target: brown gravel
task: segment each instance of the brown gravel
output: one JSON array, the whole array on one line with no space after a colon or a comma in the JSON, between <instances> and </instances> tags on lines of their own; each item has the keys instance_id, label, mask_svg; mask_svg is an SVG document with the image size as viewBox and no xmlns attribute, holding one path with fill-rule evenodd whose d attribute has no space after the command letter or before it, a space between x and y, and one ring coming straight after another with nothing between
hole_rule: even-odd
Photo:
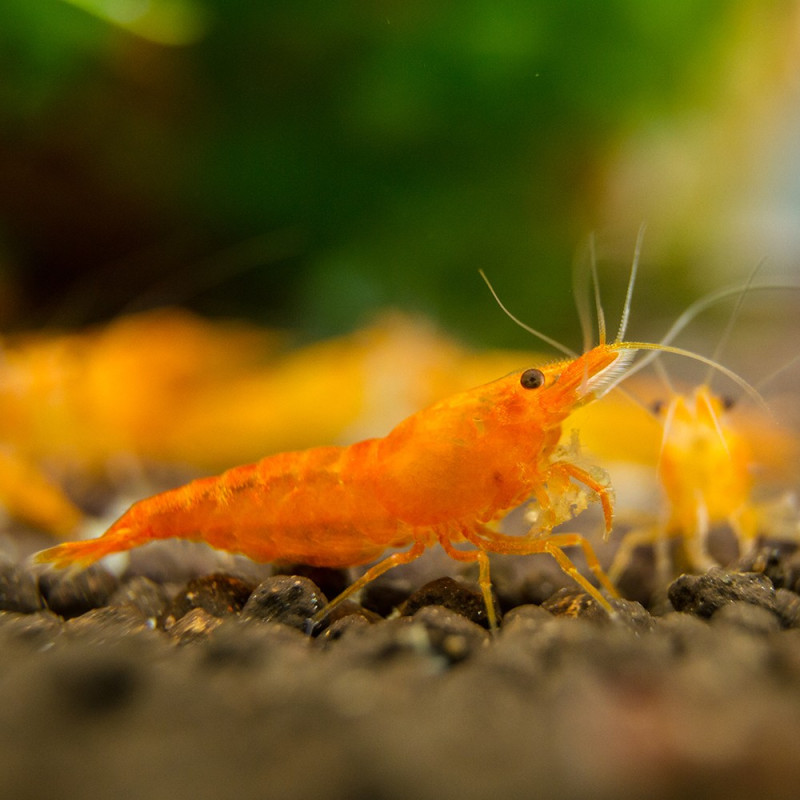
<instances>
[{"instance_id":1,"label":"brown gravel","mask_svg":"<svg viewBox=\"0 0 800 800\"><path fill-rule=\"evenodd\" d=\"M633 601L616 601L613 620L574 587L557 591L540 604L505 605L501 630L490 635L475 608L475 589L448 578L417 588L387 577L388 594L376 586L370 594L402 609L388 619L350 602L312 637L303 632L305 619L325 602L323 593L308 577L279 575L257 583L252 575L216 571L179 585L139 573L116 579L98 569L83 575L34 576L26 567L3 565L0 576L0 797L262 798L323 796L327 798L650 798L794 798L800 779L800 596L795 591L796 556L771 553L742 566L756 571L714 569L701 576L681 576L668 588L672 609L657 616ZM498 597L515 597L498 570Z\"/></svg>"}]
</instances>

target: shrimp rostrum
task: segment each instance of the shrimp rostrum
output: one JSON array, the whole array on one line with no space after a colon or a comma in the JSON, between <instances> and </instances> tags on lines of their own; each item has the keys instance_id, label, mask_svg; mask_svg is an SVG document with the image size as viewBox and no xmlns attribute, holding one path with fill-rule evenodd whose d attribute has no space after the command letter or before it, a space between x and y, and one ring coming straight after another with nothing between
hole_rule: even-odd
<instances>
[{"instance_id":1,"label":"shrimp rostrum","mask_svg":"<svg viewBox=\"0 0 800 800\"><path fill-rule=\"evenodd\" d=\"M570 517L575 506L561 499L576 483L602 506L607 534L614 516L612 492L601 474L581 466L559 442L563 425L573 410L603 394L622 379L637 349L665 349L703 359L680 349L639 342L622 342L625 314L616 342L606 344L602 325L599 344L579 356L515 372L493 382L447 398L404 419L385 437L365 440L346 447L324 447L275 455L137 502L98 539L61 544L37 554L36 560L60 566L89 564L106 555L171 537L198 541L263 562L278 560L328 567L346 567L373 563L389 549L401 548L379 561L316 615L313 622L321 621L336 605L391 568L411 562L436 542L457 561L476 562L490 627L497 626L491 592L488 553L519 554L547 553L606 610L613 611L609 602L564 553L564 547L580 546L601 586L612 596L617 596L587 541L579 534L551 532ZM537 505L536 524L526 535L514 536L499 532L494 525L510 510L532 499Z\"/></svg>"}]
</instances>

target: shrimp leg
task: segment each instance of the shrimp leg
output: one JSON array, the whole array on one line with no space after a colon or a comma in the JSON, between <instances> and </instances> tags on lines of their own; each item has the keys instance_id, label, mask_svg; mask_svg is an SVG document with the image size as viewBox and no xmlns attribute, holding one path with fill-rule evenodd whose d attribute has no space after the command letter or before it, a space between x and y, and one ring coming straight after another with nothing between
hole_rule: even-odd
<instances>
[{"instance_id":1,"label":"shrimp leg","mask_svg":"<svg viewBox=\"0 0 800 800\"><path fill-rule=\"evenodd\" d=\"M318 624L337 606L384 573L399 565L410 563L423 554L426 546L424 540L417 540L411 548L405 552L396 553L382 560L370 568L359 578L309 619L311 630Z\"/></svg>"},{"instance_id":2,"label":"shrimp leg","mask_svg":"<svg viewBox=\"0 0 800 800\"><path fill-rule=\"evenodd\" d=\"M618 598L620 595L602 568L589 542L581 534L561 533L551 534L546 538L533 540L526 537L517 537L505 535L492 530L486 526L477 526L477 532L463 530L465 538L481 550L486 548L487 540L491 545L491 551L507 554L526 555L546 553L554 557L560 568L587 591L597 602L611 614L615 613L613 607L591 583L582 575L569 557L563 552L563 548L577 546L582 548L588 566L601 584L612 597Z\"/></svg>"},{"instance_id":3,"label":"shrimp leg","mask_svg":"<svg viewBox=\"0 0 800 800\"><path fill-rule=\"evenodd\" d=\"M456 549L445 535L440 535L439 541L446 553L456 560L464 562L477 562L479 566L479 584L483 597L490 629L493 632L497 630L497 614L491 590L490 570L488 553L482 548L470 551L464 551Z\"/></svg>"},{"instance_id":4,"label":"shrimp leg","mask_svg":"<svg viewBox=\"0 0 800 800\"><path fill-rule=\"evenodd\" d=\"M578 466L569 462L561 461L552 465L550 472L554 471L575 479L592 490L597 494L603 509L605 528L604 538L607 539L611 531L614 512L613 503L613 490L608 486L593 478L590 473Z\"/></svg>"}]
</instances>

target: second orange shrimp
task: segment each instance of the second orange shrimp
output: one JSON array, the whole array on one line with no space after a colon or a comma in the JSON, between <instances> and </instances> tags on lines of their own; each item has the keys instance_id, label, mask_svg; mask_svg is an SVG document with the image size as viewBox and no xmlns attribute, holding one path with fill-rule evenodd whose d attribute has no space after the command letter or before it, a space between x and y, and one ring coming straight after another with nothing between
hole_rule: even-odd
<instances>
[{"instance_id":1,"label":"second orange shrimp","mask_svg":"<svg viewBox=\"0 0 800 800\"><path fill-rule=\"evenodd\" d=\"M199 541L261 561L283 560L328 567L354 566L375 561L389 548L409 548L381 559L313 618L318 623L333 607L394 566L411 562L437 542L454 560L476 562L490 627L497 627L489 573L489 552L523 555L546 552L610 613L611 604L577 569L562 549L579 545L601 585L612 597L617 595L586 540L578 534L551 532L596 497L602 505L607 533L612 529L613 495L602 470L586 469L577 462L574 447L559 445L563 424L573 410L593 400L622 380L636 350L661 349L708 361L685 351L656 344L622 341L635 271L635 262L618 339L607 344L601 323L600 344L580 356L515 372L491 383L452 396L406 418L385 437L369 439L347 447L323 447L272 456L137 502L99 539L62 544L39 553L36 560L60 566L89 564L109 554L172 537ZM523 536L505 535L492 526L509 511L532 498L537 505L536 526ZM459 549L460 542L473 548Z\"/></svg>"}]
</instances>

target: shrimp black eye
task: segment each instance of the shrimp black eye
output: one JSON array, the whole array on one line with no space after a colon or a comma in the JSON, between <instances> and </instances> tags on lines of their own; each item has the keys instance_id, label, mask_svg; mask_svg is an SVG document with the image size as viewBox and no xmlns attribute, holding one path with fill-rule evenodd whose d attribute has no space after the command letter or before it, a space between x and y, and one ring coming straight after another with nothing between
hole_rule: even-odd
<instances>
[{"instance_id":1,"label":"shrimp black eye","mask_svg":"<svg viewBox=\"0 0 800 800\"><path fill-rule=\"evenodd\" d=\"M721 400L722 406L725 411L728 411L732 409L736 403L735 399L729 395L722 395Z\"/></svg>"},{"instance_id":2,"label":"shrimp black eye","mask_svg":"<svg viewBox=\"0 0 800 800\"><path fill-rule=\"evenodd\" d=\"M520 382L523 387L527 389L536 389L541 387L545 381L545 375L540 369L532 368L524 371L520 378Z\"/></svg>"}]
</instances>

